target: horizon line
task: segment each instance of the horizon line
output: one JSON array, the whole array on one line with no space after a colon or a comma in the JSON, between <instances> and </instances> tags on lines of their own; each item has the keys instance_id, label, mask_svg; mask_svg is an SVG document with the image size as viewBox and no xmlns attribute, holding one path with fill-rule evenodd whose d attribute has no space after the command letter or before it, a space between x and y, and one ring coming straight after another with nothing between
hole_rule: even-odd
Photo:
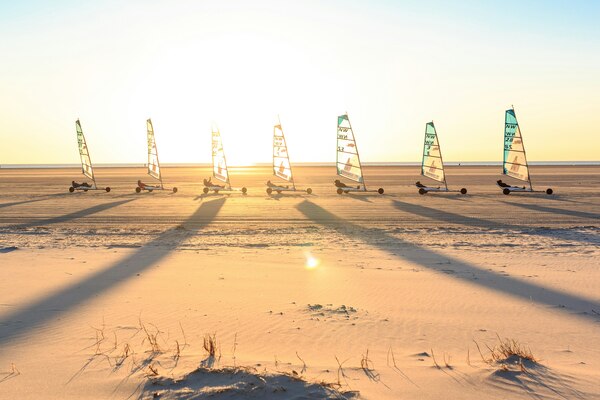
<instances>
[{"instance_id":1,"label":"horizon line","mask_svg":"<svg viewBox=\"0 0 600 400\"><path fill-rule=\"evenodd\" d=\"M60 169L79 168L81 163L51 163L47 164L41 163L39 164L0 164L0 169ZM535 166L600 166L600 161L533 161L528 164ZM447 166L502 166L502 161L447 161L443 164ZM421 166L421 162L415 161L410 161L406 162L363 162L362 165L366 167L373 166L391 167L412 166ZM147 163L95 163L94 168L147 168ZM211 168L213 163L161 163L162 167L182 168L187 167L202 167ZM335 167L336 162L296 162L293 166L304 167ZM271 167L272 163L265 162L240 165L230 165L229 168L267 167Z\"/></svg>"}]
</instances>

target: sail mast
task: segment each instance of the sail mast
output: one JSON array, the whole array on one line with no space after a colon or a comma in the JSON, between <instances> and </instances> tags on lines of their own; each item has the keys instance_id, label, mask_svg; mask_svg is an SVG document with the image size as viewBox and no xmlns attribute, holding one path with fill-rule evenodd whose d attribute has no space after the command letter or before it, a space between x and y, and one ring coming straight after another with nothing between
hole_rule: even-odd
<instances>
[{"instance_id":1,"label":"sail mast","mask_svg":"<svg viewBox=\"0 0 600 400\"><path fill-rule=\"evenodd\" d=\"M272 166L274 175L276 175L276 167L275 160L276 156L275 147L275 141L277 125L273 127L273 141L272 146L273 144L272 161ZM278 114L278 119L279 125L278 125L281 129L281 124L280 119Z\"/></svg>"},{"instance_id":2,"label":"sail mast","mask_svg":"<svg viewBox=\"0 0 600 400\"><path fill-rule=\"evenodd\" d=\"M442 153L441 151L441 147L438 135L437 136L437 131L434 126L436 140L437 142L440 160L441 166L444 176L444 184L447 191L448 189L447 181L446 179L445 170ZM433 120L431 123L432 123L433 126Z\"/></svg>"},{"instance_id":3,"label":"sail mast","mask_svg":"<svg viewBox=\"0 0 600 400\"><path fill-rule=\"evenodd\" d=\"M426 123L426 128L424 136L422 159L421 170L421 175L423 175L425 162L425 158L426 156L425 151L427 144L427 131L428 123Z\"/></svg>"},{"instance_id":4,"label":"sail mast","mask_svg":"<svg viewBox=\"0 0 600 400\"><path fill-rule=\"evenodd\" d=\"M360 157L358 149L351 124L348 115L346 111L346 115L350 129L351 130L353 139L356 152L356 155L361 173L361 178L363 187L366 191L366 185L364 181L364 177L362 172L362 164L360 160Z\"/></svg>"},{"instance_id":5,"label":"sail mast","mask_svg":"<svg viewBox=\"0 0 600 400\"><path fill-rule=\"evenodd\" d=\"M519 134L519 136L521 140L524 157L527 170L527 176L529 185L531 190L533 191L532 183L531 180L529 172L529 168L527 158L526 151L525 149L521 131L520 132L520 128L518 124L518 119L517 122L517 127ZM516 114L514 110L514 106L511 105L511 107L515 116L515 121L516 119Z\"/></svg>"},{"instance_id":6,"label":"sail mast","mask_svg":"<svg viewBox=\"0 0 600 400\"><path fill-rule=\"evenodd\" d=\"M289 152L286 139L282 128L282 135L284 142L286 150L286 156L287 158L290 171L290 178L292 185L293 188L296 189L295 184L294 174L293 174L291 162L289 156ZM281 127L281 123L279 117L279 115L278 117L280 125Z\"/></svg>"},{"instance_id":7,"label":"sail mast","mask_svg":"<svg viewBox=\"0 0 600 400\"><path fill-rule=\"evenodd\" d=\"M226 156L224 150L222 139L219 130L219 140L221 148L223 161L224 167L227 174L227 182L226 182L229 188L231 187L230 180L230 178L228 170L228 166L226 160Z\"/></svg>"}]
</instances>

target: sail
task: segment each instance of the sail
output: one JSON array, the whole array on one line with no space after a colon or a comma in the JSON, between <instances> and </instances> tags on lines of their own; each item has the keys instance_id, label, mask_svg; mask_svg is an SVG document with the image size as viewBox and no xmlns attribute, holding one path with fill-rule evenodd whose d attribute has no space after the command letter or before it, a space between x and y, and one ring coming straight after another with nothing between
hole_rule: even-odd
<instances>
[{"instance_id":1,"label":"sail","mask_svg":"<svg viewBox=\"0 0 600 400\"><path fill-rule=\"evenodd\" d=\"M212 149L213 171L213 176L217 179L225 183L229 186L229 178L225 155L223 147L220 133L218 128L213 128L212 133Z\"/></svg>"},{"instance_id":2,"label":"sail","mask_svg":"<svg viewBox=\"0 0 600 400\"><path fill-rule=\"evenodd\" d=\"M529 181L529 173L525 150L520 129L517 120L514 109L508 109L505 114L504 148L503 173L514 178L525 181Z\"/></svg>"},{"instance_id":3,"label":"sail","mask_svg":"<svg viewBox=\"0 0 600 400\"><path fill-rule=\"evenodd\" d=\"M155 138L154 133L153 126L150 118L147 121L147 133L148 155L148 174L154 178L162 182L160 166Z\"/></svg>"},{"instance_id":4,"label":"sail","mask_svg":"<svg viewBox=\"0 0 600 400\"><path fill-rule=\"evenodd\" d=\"M433 122L428 122L426 126L422 164L422 169L421 174L437 181L445 183L445 176L443 162L441 152L435 127Z\"/></svg>"},{"instance_id":5,"label":"sail","mask_svg":"<svg viewBox=\"0 0 600 400\"><path fill-rule=\"evenodd\" d=\"M279 125L274 125L273 144L273 169L276 176L293 184L293 178L285 137L280 123Z\"/></svg>"},{"instance_id":6,"label":"sail","mask_svg":"<svg viewBox=\"0 0 600 400\"><path fill-rule=\"evenodd\" d=\"M76 123L77 138L79 150L80 157L82 165L82 173L93 181L95 187L95 179L93 169L89 152L79 119Z\"/></svg>"},{"instance_id":7,"label":"sail","mask_svg":"<svg viewBox=\"0 0 600 400\"><path fill-rule=\"evenodd\" d=\"M347 114L344 115L338 116L337 131L337 156L336 160L337 166L337 171L338 175L363 184L363 175L358 152L355 140L348 116Z\"/></svg>"}]
</instances>

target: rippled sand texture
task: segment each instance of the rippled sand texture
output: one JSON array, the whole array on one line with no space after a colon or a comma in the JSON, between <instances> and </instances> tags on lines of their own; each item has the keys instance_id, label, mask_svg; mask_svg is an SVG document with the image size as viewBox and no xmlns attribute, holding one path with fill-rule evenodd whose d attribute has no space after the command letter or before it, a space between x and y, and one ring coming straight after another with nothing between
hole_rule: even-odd
<instances>
[{"instance_id":1,"label":"rippled sand texture","mask_svg":"<svg viewBox=\"0 0 600 400\"><path fill-rule=\"evenodd\" d=\"M498 167L450 167L447 173L450 188L469 188L466 197L456 193L419 195L412 183L420 178L416 167L368 167L364 172L370 189L384 188L386 193L336 195L334 167L295 167L298 188L313 188L312 196L302 192L267 196L264 183L271 178L269 168L232 169L232 185L248 187L248 195L234 194L202 195L201 179L211 173L205 168L164 168L165 185L178 187L179 192L134 193L135 184L146 172L141 169L97 168L98 185L112 187L112 192L68 193L69 181L81 178L78 170L0 170L0 398L229 398L361 398L396 399L599 398L600 340L600 167L532 167L534 189L554 188L555 196L540 193L503 195L497 187ZM501 354L498 346L516 341L522 355ZM535 360L525 359L529 350Z\"/></svg>"}]
</instances>

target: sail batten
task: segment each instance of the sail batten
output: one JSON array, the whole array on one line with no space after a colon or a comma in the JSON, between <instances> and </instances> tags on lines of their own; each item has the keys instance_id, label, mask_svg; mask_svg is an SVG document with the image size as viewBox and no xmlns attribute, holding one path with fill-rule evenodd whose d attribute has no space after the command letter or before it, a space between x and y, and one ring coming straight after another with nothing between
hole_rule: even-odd
<instances>
[{"instance_id":1,"label":"sail batten","mask_svg":"<svg viewBox=\"0 0 600 400\"><path fill-rule=\"evenodd\" d=\"M230 183L226 160L221 137L220 132L217 127L213 127L212 132L212 149L213 171L213 177L218 180L225 183L227 189L231 189Z\"/></svg>"},{"instance_id":2,"label":"sail batten","mask_svg":"<svg viewBox=\"0 0 600 400\"><path fill-rule=\"evenodd\" d=\"M162 186L162 181L161 170L158 155L155 137L154 133L153 126L151 119L147 119L147 134L148 156L147 173L152 177L160 181Z\"/></svg>"},{"instance_id":3,"label":"sail batten","mask_svg":"<svg viewBox=\"0 0 600 400\"><path fill-rule=\"evenodd\" d=\"M290 183L295 187L286 141L281 124L280 122L279 124L274 126L273 141L273 169L274 175Z\"/></svg>"},{"instance_id":4,"label":"sail batten","mask_svg":"<svg viewBox=\"0 0 600 400\"><path fill-rule=\"evenodd\" d=\"M76 123L77 138L79 151L82 167L82 173L87 177L93 181L93 187L96 188L96 183L92 164L89 152L85 138L82 129L81 124L79 120L77 120Z\"/></svg>"},{"instance_id":5,"label":"sail batten","mask_svg":"<svg viewBox=\"0 0 600 400\"><path fill-rule=\"evenodd\" d=\"M526 181L531 185L528 165L522 135L518 123L514 109L510 109L505 112L504 146L503 169L503 174L519 180Z\"/></svg>"},{"instance_id":6,"label":"sail batten","mask_svg":"<svg viewBox=\"0 0 600 400\"><path fill-rule=\"evenodd\" d=\"M432 121L426 124L426 125L421 173L424 176L443 183L447 186L443 161L436 130Z\"/></svg>"},{"instance_id":7,"label":"sail batten","mask_svg":"<svg viewBox=\"0 0 600 400\"><path fill-rule=\"evenodd\" d=\"M352 128L347 114L338 116L337 131L337 146L336 161L337 173L338 175L364 185L364 181L362 168L356 143Z\"/></svg>"}]
</instances>

